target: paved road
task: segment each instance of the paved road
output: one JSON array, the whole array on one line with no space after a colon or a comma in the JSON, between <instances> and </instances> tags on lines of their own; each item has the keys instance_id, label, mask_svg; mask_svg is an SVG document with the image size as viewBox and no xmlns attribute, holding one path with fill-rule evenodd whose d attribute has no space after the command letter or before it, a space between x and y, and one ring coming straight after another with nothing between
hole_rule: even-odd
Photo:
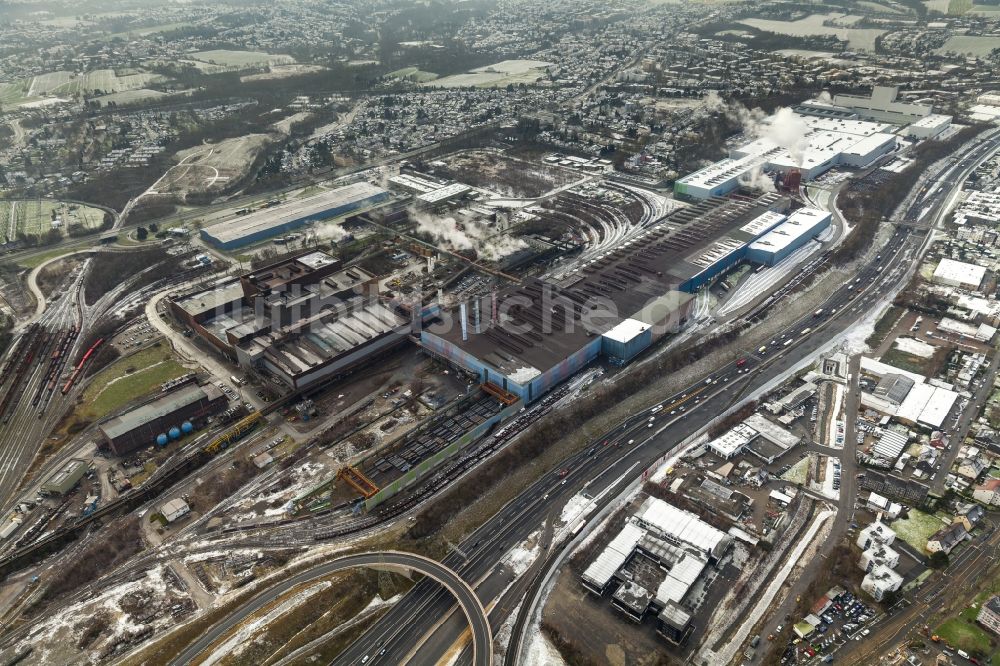
<instances>
[{"instance_id":1,"label":"paved road","mask_svg":"<svg viewBox=\"0 0 1000 666\"><path fill-rule=\"evenodd\" d=\"M950 450L946 451L940 463L940 468L936 470L931 486L931 491L940 495L944 490L944 484L953 464L956 459L967 434L993 390L993 385L1000 366L1000 350L998 350L988 360L989 364L978 388L966 408L954 423L953 431L949 438Z\"/></svg>"},{"instance_id":2,"label":"paved road","mask_svg":"<svg viewBox=\"0 0 1000 666\"><path fill-rule=\"evenodd\" d=\"M719 382L730 381L707 391L699 383L665 400L660 417L673 419L649 440L635 436L645 425L646 411L623 423L620 436L610 433L605 447L599 439L594 456L582 451L559 466L571 470L565 486L555 475L547 475L531 486L460 544L468 559L453 554L446 562L467 580L478 581L481 599L497 584L495 568L506 552L538 528L548 510L562 505L586 483L591 497L605 492L608 499L634 475L676 447L678 443L752 391L765 386L816 351L898 290L908 278L912 265L920 257L925 238L902 226L892 235L879 256L857 273L857 281L838 290L822 305L827 316L817 323L808 316L792 324L770 344L765 367L753 358L747 366L753 374L737 376L732 367L714 375ZM423 616L439 617L450 602L442 596L417 586L384 618L346 650L334 664L355 664L375 641L384 641L388 653L375 659L375 663L401 663L414 654L413 645L420 646L421 661L443 656L458 638L454 628L422 620ZM1000 146L1000 139L992 138L972 150L964 159L945 169L938 181L946 186L919 205L936 216L969 169ZM847 479L853 484L853 463L843 471L842 502L853 506L853 485L846 487ZM844 512L835 530L842 534L848 522ZM847 440L841 457L846 462L853 448ZM703 400L696 399L693 392L701 390L709 397ZM629 450L629 438L639 442ZM687 410L672 416L682 405Z\"/></svg>"},{"instance_id":3,"label":"paved road","mask_svg":"<svg viewBox=\"0 0 1000 666\"><path fill-rule=\"evenodd\" d=\"M193 644L170 663L179 666L190 663L204 651L244 620L298 585L347 569L361 567L377 568L382 567L403 568L421 573L447 589L462 609L472 630L473 662L476 666L491 666L493 658L492 632L481 602L472 589L453 571L433 560L416 554L392 551L350 555L315 566L259 593L205 633ZM380 646L377 642L358 662L368 662Z\"/></svg>"}]
</instances>

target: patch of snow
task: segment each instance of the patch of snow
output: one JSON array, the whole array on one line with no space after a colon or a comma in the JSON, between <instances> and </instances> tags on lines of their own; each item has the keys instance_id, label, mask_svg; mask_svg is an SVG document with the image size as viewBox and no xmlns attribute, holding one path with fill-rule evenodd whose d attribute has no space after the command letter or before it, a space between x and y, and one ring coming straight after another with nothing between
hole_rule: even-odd
<instances>
[{"instance_id":1,"label":"patch of snow","mask_svg":"<svg viewBox=\"0 0 1000 666\"><path fill-rule=\"evenodd\" d=\"M393 605L399 601L402 597L402 595L398 593L388 599L382 599L380 595L376 595L363 610L362 613L366 613L384 606L388 606Z\"/></svg>"},{"instance_id":2,"label":"patch of snow","mask_svg":"<svg viewBox=\"0 0 1000 666\"><path fill-rule=\"evenodd\" d=\"M591 500L578 493L575 495L563 506L560 517L560 523L564 524L568 524L580 517Z\"/></svg>"},{"instance_id":3,"label":"patch of snow","mask_svg":"<svg viewBox=\"0 0 1000 666\"><path fill-rule=\"evenodd\" d=\"M504 557L501 562L512 570L515 576L520 576L528 569L537 558L541 550L540 539L540 531L535 531L523 542L513 547ZM535 544L529 547L529 544Z\"/></svg>"},{"instance_id":4,"label":"patch of snow","mask_svg":"<svg viewBox=\"0 0 1000 666\"><path fill-rule=\"evenodd\" d=\"M897 337L893 346L906 353L924 358L928 358L932 357L936 349L934 346L915 338L909 337Z\"/></svg>"},{"instance_id":5,"label":"patch of snow","mask_svg":"<svg viewBox=\"0 0 1000 666\"><path fill-rule=\"evenodd\" d=\"M668 470L676 466L683 457L690 454L690 452L705 444L710 439L707 433L703 433L669 457L665 458L662 463L650 477L649 481L656 484L661 484L666 479Z\"/></svg>"},{"instance_id":6,"label":"patch of snow","mask_svg":"<svg viewBox=\"0 0 1000 666\"><path fill-rule=\"evenodd\" d=\"M545 636L539 631L532 631L529 644L527 663L532 664L538 664L548 666L565 666L566 663L559 652Z\"/></svg>"},{"instance_id":7,"label":"patch of snow","mask_svg":"<svg viewBox=\"0 0 1000 666\"><path fill-rule=\"evenodd\" d=\"M248 641L262 628L299 606L307 602L310 597L332 585L331 581L322 581L293 595L263 615L252 621L244 624L229 638L217 647L205 660L201 662L202 666L212 666L230 654L238 656L246 646Z\"/></svg>"}]
</instances>

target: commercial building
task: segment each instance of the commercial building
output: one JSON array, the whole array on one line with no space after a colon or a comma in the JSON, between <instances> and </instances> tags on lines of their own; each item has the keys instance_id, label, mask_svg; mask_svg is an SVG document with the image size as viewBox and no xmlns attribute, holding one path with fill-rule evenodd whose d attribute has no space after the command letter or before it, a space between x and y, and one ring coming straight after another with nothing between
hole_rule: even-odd
<instances>
[{"instance_id":1,"label":"commercial building","mask_svg":"<svg viewBox=\"0 0 1000 666\"><path fill-rule=\"evenodd\" d=\"M755 242L751 243L747 251L747 261L772 266L781 261L800 248L830 226L832 216L830 212L809 208L801 208L791 213L787 219Z\"/></svg>"},{"instance_id":2,"label":"commercial building","mask_svg":"<svg viewBox=\"0 0 1000 666\"><path fill-rule=\"evenodd\" d=\"M62 495L67 493L75 487L90 468L90 464L84 459L74 458L69 460L59 469L43 482L41 489L46 492Z\"/></svg>"},{"instance_id":3,"label":"commercial building","mask_svg":"<svg viewBox=\"0 0 1000 666\"><path fill-rule=\"evenodd\" d=\"M832 117L804 111L798 106L795 113L795 122L801 125L802 136L798 138L794 150L765 135L730 151L729 157L676 180L674 189L676 194L701 199L723 196L743 186L754 187L762 180L771 180L777 175L793 175L799 181L808 181L818 177L835 167L864 168L897 149L897 138L888 123L859 120L854 117ZM763 124L777 123L786 125L789 119L773 116Z\"/></svg>"},{"instance_id":4,"label":"commercial building","mask_svg":"<svg viewBox=\"0 0 1000 666\"><path fill-rule=\"evenodd\" d=\"M693 303L692 293L746 258L747 247L785 218L776 211L786 209L789 201L772 193L754 199L712 200L675 210L640 236L548 282L531 277L521 285L490 296L472 299L455 311L442 313L442 322L421 331L420 340L424 349L529 402L533 401L602 354L619 361L628 361L665 335L678 331L686 322Z\"/></svg>"},{"instance_id":5,"label":"commercial building","mask_svg":"<svg viewBox=\"0 0 1000 666\"><path fill-rule=\"evenodd\" d=\"M939 136L951 126L952 116L939 114L932 114L923 117L906 127L906 135L910 138L919 140L935 138Z\"/></svg>"},{"instance_id":6,"label":"commercial building","mask_svg":"<svg viewBox=\"0 0 1000 666\"><path fill-rule=\"evenodd\" d=\"M650 611L657 614L657 631L674 644L680 644L689 633L693 603L690 597L695 585L712 562L718 562L731 545L732 537L703 522L694 515L654 498L649 498L580 576L584 587L593 594L604 597L612 589L612 604L632 620L639 621Z\"/></svg>"},{"instance_id":7,"label":"commercial building","mask_svg":"<svg viewBox=\"0 0 1000 666\"><path fill-rule=\"evenodd\" d=\"M977 617L977 622L995 634L1000 635L1000 596L994 595L985 603L981 607Z\"/></svg>"},{"instance_id":8,"label":"commercial building","mask_svg":"<svg viewBox=\"0 0 1000 666\"><path fill-rule=\"evenodd\" d=\"M942 258L932 276L932 281L938 284L977 291L982 284L986 273L986 268L978 265L953 260L949 258Z\"/></svg>"},{"instance_id":9,"label":"commercial building","mask_svg":"<svg viewBox=\"0 0 1000 666\"><path fill-rule=\"evenodd\" d=\"M221 249L230 250L269 239L302 227L309 223L355 214L388 200L390 195L383 189L367 182L357 182L302 198L296 199L202 228L201 235L204 240Z\"/></svg>"},{"instance_id":10,"label":"commercial building","mask_svg":"<svg viewBox=\"0 0 1000 666\"><path fill-rule=\"evenodd\" d=\"M191 509L188 504L181 498L174 498L164 503L160 508L160 512L164 517L168 523L172 523L189 514Z\"/></svg>"},{"instance_id":11,"label":"commercial building","mask_svg":"<svg viewBox=\"0 0 1000 666\"><path fill-rule=\"evenodd\" d=\"M160 435L166 435L175 429L179 435L184 422L195 423L226 408L228 401L221 391L213 385L186 384L170 392L157 397L119 416L113 417L100 423L98 429L101 435L99 446L119 456L125 455L137 449L153 445Z\"/></svg>"},{"instance_id":12,"label":"commercial building","mask_svg":"<svg viewBox=\"0 0 1000 666\"><path fill-rule=\"evenodd\" d=\"M409 327L407 314L389 300L380 297L377 277L357 266L343 268L340 262L322 251L309 251L193 293L173 296L168 303L174 315L200 336L244 367L266 372L293 388L301 388L350 369L393 347L405 343Z\"/></svg>"},{"instance_id":13,"label":"commercial building","mask_svg":"<svg viewBox=\"0 0 1000 666\"><path fill-rule=\"evenodd\" d=\"M760 434L754 429L744 423L737 425L722 435L710 441L707 446L710 450L718 456L727 460L742 452L745 447Z\"/></svg>"},{"instance_id":14,"label":"commercial building","mask_svg":"<svg viewBox=\"0 0 1000 666\"><path fill-rule=\"evenodd\" d=\"M970 324L947 317L943 317L937 327L938 330L943 332L961 337L971 338L984 343L991 343L997 332L997 328L984 323L977 325Z\"/></svg>"},{"instance_id":15,"label":"commercial building","mask_svg":"<svg viewBox=\"0 0 1000 666\"><path fill-rule=\"evenodd\" d=\"M862 392L861 401L863 406L895 418L899 422L907 426L919 426L933 430L940 429L959 398L959 394L953 390L927 382L925 377L867 357L862 357L861 368L863 373L878 378L878 383L874 393ZM884 431L874 450L877 455L888 460L897 458L906 442L906 437L892 431Z\"/></svg>"},{"instance_id":16,"label":"commercial building","mask_svg":"<svg viewBox=\"0 0 1000 666\"><path fill-rule=\"evenodd\" d=\"M901 512L903 508L901 504L894 502L883 496L875 492L871 492L867 501L867 505L870 510L877 513L881 513L888 519L893 520L897 518Z\"/></svg>"}]
</instances>

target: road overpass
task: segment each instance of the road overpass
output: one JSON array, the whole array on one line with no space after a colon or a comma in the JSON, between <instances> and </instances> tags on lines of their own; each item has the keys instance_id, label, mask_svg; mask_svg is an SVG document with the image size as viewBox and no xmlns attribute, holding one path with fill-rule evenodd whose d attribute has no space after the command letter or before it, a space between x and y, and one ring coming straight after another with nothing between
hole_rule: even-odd
<instances>
[{"instance_id":1,"label":"road overpass","mask_svg":"<svg viewBox=\"0 0 1000 666\"><path fill-rule=\"evenodd\" d=\"M472 631L472 661L475 666L489 666L493 663L492 631L484 609L480 600L474 591L457 573L434 560L417 554L395 551L383 551L348 555L317 565L260 592L212 627L170 663L175 666L181 666L192 663L197 657L214 643L256 612L297 586L342 570L361 567L420 573L445 587L455 599L464 613ZM369 645L370 652L365 659L379 649L379 642Z\"/></svg>"}]
</instances>

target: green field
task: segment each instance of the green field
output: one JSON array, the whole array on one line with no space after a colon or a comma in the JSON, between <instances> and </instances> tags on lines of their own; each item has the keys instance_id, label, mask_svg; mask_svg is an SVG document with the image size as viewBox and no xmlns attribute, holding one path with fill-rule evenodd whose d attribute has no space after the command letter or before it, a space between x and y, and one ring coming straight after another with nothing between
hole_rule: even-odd
<instances>
[{"instance_id":1,"label":"green field","mask_svg":"<svg viewBox=\"0 0 1000 666\"><path fill-rule=\"evenodd\" d=\"M415 67L406 67L390 73L388 76L396 78L407 79L421 83L437 79L438 75L432 72L427 72Z\"/></svg>"},{"instance_id":2,"label":"green field","mask_svg":"<svg viewBox=\"0 0 1000 666\"><path fill-rule=\"evenodd\" d=\"M947 40L944 45L936 50L935 53L942 54L952 51L952 52L984 57L988 56L994 48L998 47L998 41L995 37L971 35L952 35Z\"/></svg>"},{"instance_id":3,"label":"green field","mask_svg":"<svg viewBox=\"0 0 1000 666\"><path fill-rule=\"evenodd\" d=\"M113 69L101 69L78 75L72 72L64 71L52 72L36 76L31 80L28 90L28 96L51 95L72 95L95 92L101 92L107 94L137 89L146 87L149 83L162 81L163 77L154 73L135 70L119 76Z\"/></svg>"},{"instance_id":4,"label":"green field","mask_svg":"<svg viewBox=\"0 0 1000 666\"><path fill-rule=\"evenodd\" d=\"M946 525L939 518L915 509L910 509L907 518L898 520L892 523L891 527L898 537L907 543L918 552L925 553L928 538Z\"/></svg>"},{"instance_id":5,"label":"green field","mask_svg":"<svg viewBox=\"0 0 1000 666\"><path fill-rule=\"evenodd\" d=\"M279 54L271 54L263 52L224 50L219 49L192 53L189 57L195 60L230 68L243 68L273 64L291 64L295 62L291 56Z\"/></svg>"},{"instance_id":6,"label":"green field","mask_svg":"<svg viewBox=\"0 0 1000 666\"><path fill-rule=\"evenodd\" d=\"M947 14L953 16L960 16L971 10L973 6L972 0L949 0Z\"/></svg>"},{"instance_id":7,"label":"green field","mask_svg":"<svg viewBox=\"0 0 1000 666\"><path fill-rule=\"evenodd\" d=\"M29 81L18 81L10 83L0 83L0 107L6 108L16 106L25 102L31 101L33 98L28 95Z\"/></svg>"},{"instance_id":8,"label":"green field","mask_svg":"<svg viewBox=\"0 0 1000 666\"><path fill-rule=\"evenodd\" d=\"M971 654L978 653L989 657L988 663L994 666L1000 666L1000 649L994 648L991 644L993 639L990 633L979 626L976 622L979 609L991 596L1000 592L1000 580L995 578L985 581L985 587L980 588L978 593L966 608L961 611L958 616L947 619L934 632L954 648L965 650Z\"/></svg>"},{"instance_id":9,"label":"green field","mask_svg":"<svg viewBox=\"0 0 1000 666\"><path fill-rule=\"evenodd\" d=\"M182 375L189 371L176 361L168 347L161 345L140 350L129 356L121 358L100 372L89 384L83 394L82 405L79 411L79 416L91 420L98 420L119 409L128 403L155 390L164 382Z\"/></svg>"},{"instance_id":10,"label":"green field","mask_svg":"<svg viewBox=\"0 0 1000 666\"><path fill-rule=\"evenodd\" d=\"M58 225L64 236L68 234L69 229L77 229L96 230L101 226L105 212L99 209L82 205L45 199L35 200L0 200L0 243L16 240L19 234L34 236L45 236L53 227L53 220L58 219L62 224Z\"/></svg>"}]
</instances>

